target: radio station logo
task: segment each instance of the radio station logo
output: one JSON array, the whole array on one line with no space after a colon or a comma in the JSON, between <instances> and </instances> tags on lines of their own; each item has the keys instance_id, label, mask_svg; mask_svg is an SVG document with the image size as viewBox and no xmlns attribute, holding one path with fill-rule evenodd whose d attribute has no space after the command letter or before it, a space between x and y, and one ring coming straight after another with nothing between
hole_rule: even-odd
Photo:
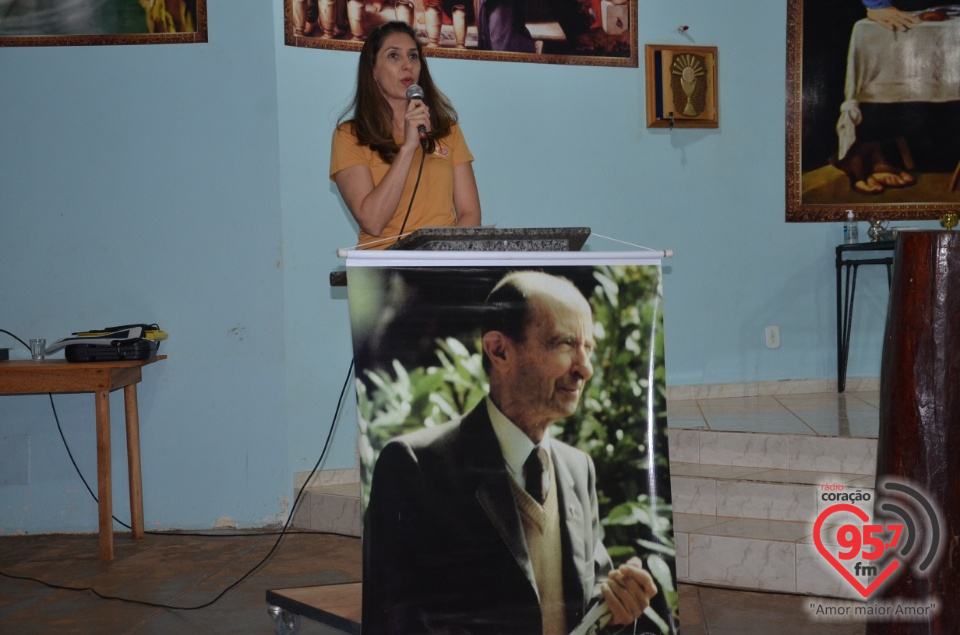
<instances>
[{"instance_id":1,"label":"radio station logo","mask_svg":"<svg viewBox=\"0 0 960 635\"><path fill-rule=\"evenodd\" d=\"M888 477L876 489L877 501L869 491L845 491L844 486L834 483L821 486L821 500L832 504L819 513L814 526L814 541L819 554L864 598L870 598L889 581L902 574L911 563L917 576L927 576L935 564L942 547L940 512L917 487ZM874 518L864 507L872 508Z\"/></svg>"}]
</instances>

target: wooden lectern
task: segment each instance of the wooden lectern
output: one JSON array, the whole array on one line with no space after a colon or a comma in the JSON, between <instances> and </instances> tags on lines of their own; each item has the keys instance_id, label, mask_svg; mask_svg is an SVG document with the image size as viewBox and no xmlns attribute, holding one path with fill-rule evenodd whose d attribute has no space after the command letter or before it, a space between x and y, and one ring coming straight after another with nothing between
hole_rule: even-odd
<instances>
[{"instance_id":1,"label":"wooden lectern","mask_svg":"<svg viewBox=\"0 0 960 635\"><path fill-rule=\"evenodd\" d=\"M409 234L393 245L390 249L433 251L579 251L589 236L591 230L586 227L554 228L501 228L489 227L461 228L424 228Z\"/></svg>"},{"instance_id":2,"label":"wooden lectern","mask_svg":"<svg viewBox=\"0 0 960 635\"><path fill-rule=\"evenodd\" d=\"M539 251L579 251L591 233L589 227L531 228L506 228L484 227L465 228L453 227L429 227L420 229L405 236L386 249L430 251L514 251L522 252ZM330 273L330 286L343 286L347 284L346 271L338 270Z\"/></svg>"}]
</instances>

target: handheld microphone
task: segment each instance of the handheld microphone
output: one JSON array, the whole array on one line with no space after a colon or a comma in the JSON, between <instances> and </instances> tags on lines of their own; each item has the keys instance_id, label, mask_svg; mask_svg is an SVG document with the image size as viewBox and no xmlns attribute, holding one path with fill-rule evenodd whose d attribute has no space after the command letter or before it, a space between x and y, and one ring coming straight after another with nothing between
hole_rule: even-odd
<instances>
[{"instance_id":1,"label":"handheld microphone","mask_svg":"<svg viewBox=\"0 0 960 635\"><path fill-rule=\"evenodd\" d=\"M406 97L408 101L416 99L422 102L425 96L422 88L418 84L413 84L407 88ZM418 128L420 143L425 152L426 151L427 141L426 129L424 125L419 125Z\"/></svg>"}]
</instances>

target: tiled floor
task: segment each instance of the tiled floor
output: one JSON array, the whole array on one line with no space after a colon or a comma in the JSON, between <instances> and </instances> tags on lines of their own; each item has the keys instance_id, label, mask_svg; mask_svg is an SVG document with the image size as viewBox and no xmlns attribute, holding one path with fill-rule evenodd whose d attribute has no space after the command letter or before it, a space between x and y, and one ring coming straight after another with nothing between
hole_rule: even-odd
<instances>
[{"instance_id":1,"label":"tiled floor","mask_svg":"<svg viewBox=\"0 0 960 635\"><path fill-rule=\"evenodd\" d=\"M809 596L789 595L738 591L706 586L680 585L681 635L861 635L866 632L866 623L853 621L841 622L831 622L812 616L811 605L816 606L819 600Z\"/></svg>"},{"instance_id":2,"label":"tiled floor","mask_svg":"<svg viewBox=\"0 0 960 635\"><path fill-rule=\"evenodd\" d=\"M877 439L879 424L879 392L862 392L770 395L668 401L668 424L671 429L693 429L717 431L752 432Z\"/></svg>"},{"instance_id":3,"label":"tiled floor","mask_svg":"<svg viewBox=\"0 0 960 635\"><path fill-rule=\"evenodd\" d=\"M360 578L360 544L357 538L314 534L287 535L267 563L219 600L214 598L269 553L277 539L272 536L239 537L149 536L139 542L119 533L114 562L99 561L96 535L0 537L0 573L80 588L92 587L102 594L180 607L202 607L195 610L170 609L99 598L90 591L57 590L32 581L0 576L0 633L158 634L274 633L264 598L266 590L349 582ZM667 405L670 429L769 433L777 432L814 437L844 437L877 438L879 397L876 392L673 400ZM822 634L863 634L863 623L826 623L810 617L809 607L817 597L764 593L680 584L680 609L684 635ZM817 471L683 464L674 464L676 473L772 483L820 483L825 473ZM808 522L751 521L748 528L741 519L711 517L712 525L725 524L732 533L770 532L786 541L803 540ZM677 514L678 530L701 531L696 514ZM300 632L306 634L331 633L331 629L304 619Z\"/></svg>"},{"instance_id":4,"label":"tiled floor","mask_svg":"<svg viewBox=\"0 0 960 635\"><path fill-rule=\"evenodd\" d=\"M99 598L89 591L56 590L33 581L13 579L0 575L0 632L30 634L86 634L186 635L275 633L264 599L266 590L357 581L360 571L359 539L347 537L299 534L285 537L269 562L214 604L195 610L173 610ZM100 594L184 607L206 605L268 553L277 539L268 536L203 538L149 535L141 541L131 541L128 536L118 536L116 560L107 563L98 561L96 536L45 536L0 537L0 573L31 577L53 584L96 589ZM683 635L754 635L863 634L865 625L818 622L807 609L814 597L738 591L702 586L680 585L680 608ZM300 631L303 635L334 634L330 628L309 620L302 620Z\"/></svg>"},{"instance_id":5,"label":"tiled floor","mask_svg":"<svg viewBox=\"0 0 960 635\"><path fill-rule=\"evenodd\" d=\"M49 583L83 588L92 587L101 594L181 607L200 607L214 600L214 604L193 610L174 610L98 598L92 592L51 589L37 582L0 577L0 633L183 635L274 633L265 600L266 590L357 581L360 576L360 544L358 538L313 534L287 535L267 563L219 600L214 599L267 555L278 539L274 536L234 537L227 535L209 538L191 536L147 535L143 540L132 541L128 535L118 534L115 560L109 563L98 560L96 535L0 537L0 573L31 577ZM331 631L305 621L300 632L311 635Z\"/></svg>"}]
</instances>

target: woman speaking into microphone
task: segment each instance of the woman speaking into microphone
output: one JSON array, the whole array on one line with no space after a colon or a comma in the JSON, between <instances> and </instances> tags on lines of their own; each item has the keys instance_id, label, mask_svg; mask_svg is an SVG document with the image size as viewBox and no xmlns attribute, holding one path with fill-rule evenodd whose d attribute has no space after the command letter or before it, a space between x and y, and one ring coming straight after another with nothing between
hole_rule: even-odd
<instances>
[{"instance_id":1,"label":"woman speaking into microphone","mask_svg":"<svg viewBox=\"0 0 960 635\"><path fill-rule=\"evenodd\" d=\"M404 22L388 22L375 29L363 45L358 66L356 93L351 104L340 117L332 140L330 174L349 210L359 225L359 249L381 249L393 245L400 237L422 227L451 226L479 226L481 221L480 201L472 166L473 157L459 128L457 115L450 101L433 83L415 31Z\"/></svg>"}]
</instances>

